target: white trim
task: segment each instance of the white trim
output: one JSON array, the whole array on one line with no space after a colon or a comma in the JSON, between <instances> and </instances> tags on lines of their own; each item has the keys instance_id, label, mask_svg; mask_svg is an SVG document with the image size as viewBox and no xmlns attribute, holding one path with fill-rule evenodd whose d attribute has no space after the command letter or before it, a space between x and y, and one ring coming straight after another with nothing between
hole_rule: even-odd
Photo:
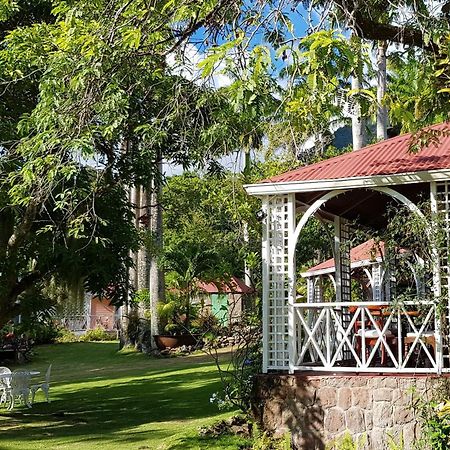
<instances>
[{"instance_id":1,"label":"white trim","mask_svg":"<svg viewBox=\"0 0 450 450\"><path fill-rule=\"evenodd\" d=\"M289 285L288 296L288 330L289 340L288 344L289 358L289 372L293 374L294 373L295 357L297 350L297 339L292 338L296 333L296 318L294 308L296 300L296 272L295 249L295 244L290 246L290 241L294 239L294 235L296 224L296 215L295 194L289 194L288 199L288 219L287 223L288 243L288 281Z\"/></svg>"},{"instance_id":2,"label":"white trim","mask_svg":"<svg viewBox=\"0 0 450 450\"><path fill-rule=\"evenodd\" d=\"M423 301L419 303L423 306L427 306L428 312L422 311L424 319L420 326L408 315L406 307L418 305L414 302L407 302L392 309L389 303L380 301L364 302L348 302L326 302L311 304L296 304L295 309L302 335L304 336L293 370L311 370L331 372L387 372L400 373L417 372L440 373L442 368L439 364L438 356L431 353L422 339L428 326L434 325L434 337L438 340L438 324L435 320L436 306L435 302ZM406 318L415 338L410 344L407 354L403 345L398 344L395 351L388 343L387 336L393 336L390 330L393 319L400 323L402 317ZM410 368L406 367L416 348L423 350L432 368ZM384 349L385 355L392 362L393 367L373 367L374 358L379 349ZM378 323L379 317L372 314L371 307L376 306L385 307L390 312L385 317L382 325ZM365 326L367 319L370 324L371 338L377 341L371 343L371 350L366 356L365 337ZM355 338L354 327L358 320L362 325L361 332L361 346L357 352ZM356 307L349 320L344 323L342 316L338 312L351 306ZM345 346L350 352L353 360L350 365L344 364L348 358L343 359L342 352ZM397 338L399 343L404 343L399 327ZM316 318L311 322L305 319L311 314ZM305 357L309 351L309 356ZM336 364L339 359L340 363Z\"/></svg>"},{"instance_id":3,"label":"white trim","mask_svg":"<svg viewBox=\"0 0 450 450\"><path fill-rule=\"evenodd\" d=\"M293 241L289 241L289 245L295 248L301 231L306 224L310 217L314 215L320 208L324 204L329 200L348 191L349 190L335 190L326 193L313 203L303 215L297 225ZM371 190L383 193L397 200L407 206L411 211L415 213L420 217L425 220L423 213L420 210L415 204L402 194L388 187L372 187Z\"/></svg>"},{"instance_id":4,"label":"white trim","mask_svg":"<svg viewBox=\"0 0 450 450\"><path fill-rule=\"evenodd\" d=\"M301 372L305 371L318 372L325 372L329 375L335 375L338 373L352 372L350 373L376 373L382 375L389 373L402 374L436 374L437 372L432 368L406 368L398 369L394 367L382 366L384 367L369 367L365 368L353 367L341 367L337 366L333 367L313 366L308 366L296 366L295 371ZM283 368L269 367L269 370L283 370ZM446 369L441 372L446 373L450 372L450 369Z\"/></svg>"},{"instance_id":5,"label":"white trim","mask_svg":"<svg viewBox=\"0 0 450 450\"><path fill-rule=\"evenodd\" d=\"M433 263L432 267L433 273L433 288L434 296L438 301L442 293L440 266L440 257L439 250L433 244L432 251ZM441 318L438 314L437 308L435 313L436 329L436 358L440 373L442 372L443 362L443 345L441 333ZM435 222L439 213L439 209L437 199L437 186L436 182L430 182L430 198L432 217L432 223ZM433 223L430 226L430 230L437 225ZM446 248L447 254L448 252L448 248Z\"/></svg>"},{"instance_id":6,"label":"white trim","mask_svg":"<svg viewBox=\"0 0 450 450\"><path fill-rule=\"evenodd\" d=\"M268 370L269 356L268 340L269 332L269 295L267 287L263 289L262 296L263 299L262 304L262 320L263 334L262 338L263 344L263 357L262 372L266 374ZM268 266L270 258L270 250L268 242L268 219L266 218L262 225L262 276L266 284L268 279ZM267 196L263 198L262 205L262 211L268 214L268 206L269 200Z\"/></svg>"},{"instance_id":7,"label":"white trim","mask_svg":"<svg viewBox=\"0 0 450 450\"><path fill-rule=\"evenodd\" d=\"M311 205L301 218L295 229L294 238L290 244L295 248L301 231L306 224L310 217L314 215L320 207L328 201L328 200L346 192L346 190L336 190L327 193L322 196Z\"/></svg>"},{"instance_id":8,"label":"white trim","mask_svg":"<svg viewBox=\"0 0 450 450\"><path fill-rule=\"evenodd\" d=\"M439 169L427 171L388 175L365 176L361 177L340 178L327 180L316 180L281 182L275 182L259 183L243 186L248 194L256 196L292 193L301 192L310 192L337 189L352 189L388 186L402 184L410 184L422 182L443 181L450 179L450 169Z\"/></svg>"}]
</instances>

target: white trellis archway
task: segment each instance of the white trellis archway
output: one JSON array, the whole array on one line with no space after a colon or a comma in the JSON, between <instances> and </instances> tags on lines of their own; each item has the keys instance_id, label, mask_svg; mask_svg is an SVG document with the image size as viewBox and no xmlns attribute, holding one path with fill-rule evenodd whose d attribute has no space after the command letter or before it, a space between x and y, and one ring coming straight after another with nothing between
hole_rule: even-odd
<instances>
[{"instance_id":1,"label":"white trellis archway","mask_svg":"<svg viewBox=\"0 0 450 450\"><path fill-rule=\"evenodd\" d=\"M349 191L349 189L345 190L340 190L330 191L314 202L305 212L296 227L292 241L292 245L296 246L301 231L304 227L309 219L329 200ZM426 220L423 214L415 204L402 194L390 188L384 187L372 187L367 189L383 193L393 198L408 207L413 212L423 219Z\"/></svg>"}]
</instances>

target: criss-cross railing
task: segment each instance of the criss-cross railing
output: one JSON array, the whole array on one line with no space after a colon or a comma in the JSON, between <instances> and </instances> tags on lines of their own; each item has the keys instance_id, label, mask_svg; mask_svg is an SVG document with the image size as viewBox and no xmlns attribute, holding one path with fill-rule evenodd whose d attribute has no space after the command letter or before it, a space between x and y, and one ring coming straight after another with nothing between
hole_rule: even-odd
<instances>
[{"instance_id":1,"label":"criss-cross railing","mask_svg":"<svg viewBox=\"0 0 450 450\"><path fill-rule=\"evenodd\" d=\"M347 372L393 372L440 373L447 370L443 368L441 326L436 314L436 305L431 302L414 303L410 302L394 305L378 302L353 303L349 302L334 302L330 303L318 303L296 304L293 309L294 313L295 333L291 359L291 369L296 370Z\"/></svg>"}]
</instances>

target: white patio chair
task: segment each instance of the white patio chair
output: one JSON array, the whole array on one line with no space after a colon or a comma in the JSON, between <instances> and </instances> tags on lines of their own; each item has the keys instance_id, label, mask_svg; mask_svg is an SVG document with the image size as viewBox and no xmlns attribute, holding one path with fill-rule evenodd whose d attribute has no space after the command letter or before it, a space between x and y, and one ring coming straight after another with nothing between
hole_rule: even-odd
<instances>
[{"instance_id":1,"label":"white patio chair","mask_svg":"<svg viewBox=\"0 0 450 450\"><path fill-rule=\"evenodd\" d=\"M26 406L31 407L29 400L31 375L30 372L21 370L20 369L12 372L10 380L10 387L7 395L9 396L10 402L9 408L10 410L14 408L16 400L21 400Z\"/></svg>"},{"instance_id":2,"label":"white patio chair","mask_svg":"<svg viewBox=\"0 0 450 450\"><path fill-rule=\"evenodd\" d=\"M11 370L9 368L5 367L0 367L0 404L5 403L7 402L10 386L10 377L8 376L6 377L2 377L2 375L9 375L11 374Z\"/></svg>"},{"instance_id":3,"label":"white patio chair","mask_svg":"<svg viewBox=\"0 0 450 450\"><path fill-rule=\"evenodd\" d=\"M44 382L39 384L33 385L30 387L31 393L31 405L32 403L33 405L36 392L40 389L42 390L45 396L48 403L50 403L49 394L50 381L51 371L52 365L50 364L46 372L45 378Z\"/></svg>"}]
</instances>

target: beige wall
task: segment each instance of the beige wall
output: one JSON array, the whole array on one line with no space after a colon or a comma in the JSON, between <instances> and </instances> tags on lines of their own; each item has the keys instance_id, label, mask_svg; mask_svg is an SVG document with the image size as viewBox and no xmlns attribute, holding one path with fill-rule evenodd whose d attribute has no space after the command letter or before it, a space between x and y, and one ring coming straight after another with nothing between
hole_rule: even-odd
<instances>
[{"instance_id":1,"label":"beige wall","mask_svg":"<svg viewBox=\"0 0 450 450\"><path fill-rule=\"evenodd\" d=\"M89 328L92 329L100 327L106 330L114 330L115 312L115 308L110 304L109 300L101 300L97 297L91 298L91 306L90 321Z\"/></svg>"}]
</instances>

